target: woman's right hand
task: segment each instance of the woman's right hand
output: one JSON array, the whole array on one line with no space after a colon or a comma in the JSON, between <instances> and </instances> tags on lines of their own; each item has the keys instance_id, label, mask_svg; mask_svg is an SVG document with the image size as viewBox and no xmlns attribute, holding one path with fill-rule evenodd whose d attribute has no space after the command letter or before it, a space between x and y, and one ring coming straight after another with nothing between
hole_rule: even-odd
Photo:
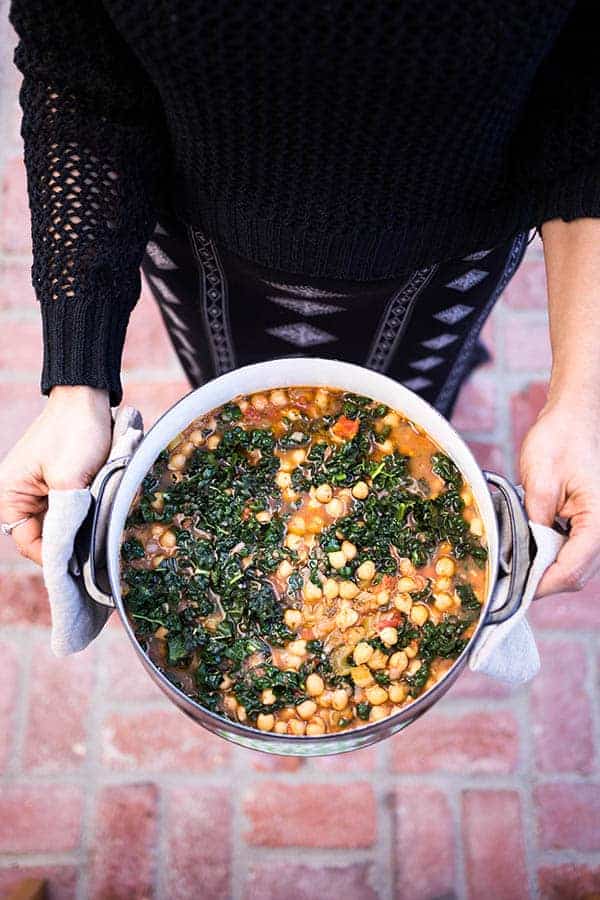
<instances>
[{"instance_id":1,"label":"woman's right hand","mask_svg":"<svg viewBox=\"0 0 600 900\"><path fill-rule=\"evenodd\" d=\"M87 488L107 458L111 444L112 424L108 393L103 390L82 386L56 386L51 390L49 398L43 411L0 464L0 521L9 524L30 515L26 522L13 530L12 536L21 554L41 565L42 525L47 506L47 496L50 489Z\"/></svg>"}]
</instances>

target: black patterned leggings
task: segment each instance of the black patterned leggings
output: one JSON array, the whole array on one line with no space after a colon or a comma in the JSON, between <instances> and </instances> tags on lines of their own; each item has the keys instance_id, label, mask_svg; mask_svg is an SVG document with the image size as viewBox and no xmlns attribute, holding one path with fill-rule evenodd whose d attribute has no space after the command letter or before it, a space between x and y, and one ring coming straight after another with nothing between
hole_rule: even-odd
<instances>
[{"instance_id":1,"label":"black patterned leggings","mask_svg":"<svg viewBox=\"0 0 600 900\"><path fill-rule=\"evenodd\" d=\"M462 383L479 360L478 339L482 326L522 260L528 240L522 233L501 245L417 271L407 278L369 282L348 282L335 279L314 279L264 268L221 249L197 229L187 229L175 219L163 215L148 246L142 267L184 370L193 388L238 366L274 358L304 356L335 358L355 362L389 375L420 395L448 417Z\"/></svg>"}]
</instances>

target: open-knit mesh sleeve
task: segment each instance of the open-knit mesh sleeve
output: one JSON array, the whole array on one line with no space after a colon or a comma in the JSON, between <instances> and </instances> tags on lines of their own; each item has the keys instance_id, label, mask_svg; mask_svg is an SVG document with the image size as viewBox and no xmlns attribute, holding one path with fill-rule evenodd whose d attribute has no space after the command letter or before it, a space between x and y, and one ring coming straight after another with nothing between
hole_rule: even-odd
<instances>
[{"instance_id":1,"label":"open-knit mesh sleeve","mask_svg":"<svg viewBox=\"0 0 600 900\"><path fill-rule=\"evenodd\" d=\"M112 404L121 401L120 362L128 318L140 292L139 265L155 221L152 198L163 158L160 139L160 107L152 84L146 78L136 58L121 39L99 0L12 0L11 17L20 39L14 58L24 77L21 95L22 123L31 213L33 246L33 282L42 310L44 341L43 392L58 384L81 384L109 389Z\"/></svg>"},{"instance_id":2,"label":"open-knit mesh sleeve","mask_svg":"<svg viewBox=\"0 0 600 900\"><path fill-rule=\"evenodd\" d=\"M600 57L597 32L598 0L578 0L566 21L557 41L548 53L536 76L531 94L523 112L515 148L517 166L525 188L533 198L536 222L540 225L554 217L568 221L581 217L600 218Z\"/></svg>"}]
</instances>

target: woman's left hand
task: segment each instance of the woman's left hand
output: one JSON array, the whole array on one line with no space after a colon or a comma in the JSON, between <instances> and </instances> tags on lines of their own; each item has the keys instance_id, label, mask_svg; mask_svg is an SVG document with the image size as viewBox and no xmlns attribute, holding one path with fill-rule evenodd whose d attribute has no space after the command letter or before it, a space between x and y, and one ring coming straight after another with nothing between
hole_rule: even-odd
<instances>
[{"instance_id":1,"label":"woman's left hand","mask_svg":"<svg viewBox=\"0 0 600 900\"><path fill-rule=\"evenodd\" d=\"M522 446L520 460L520 474L525 493L526 509L530 520L550 526L557 515L570 520L571 528L569 539L560 552L556 561L548 568L539 585L536 596L541 597L562 592L580 590L600 569L600 413L596 402L586 403L584 397L575 399L571 397L548 402L527 435Z\"/></svg>"}]
</instances>

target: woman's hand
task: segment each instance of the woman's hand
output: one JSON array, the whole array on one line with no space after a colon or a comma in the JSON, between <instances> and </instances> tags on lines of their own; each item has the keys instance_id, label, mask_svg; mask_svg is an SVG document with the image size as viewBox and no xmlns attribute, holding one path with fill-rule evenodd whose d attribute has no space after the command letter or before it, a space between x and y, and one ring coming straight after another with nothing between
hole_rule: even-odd
<instances>
[{"instance_id":1,"label":"woman's hand","mask_svg":"<svg viewBox=\"0 0 600 900\"><path fill-rule=\"evenodd\" d=\"M571 532L555 563L550 566L541 580L536 596L540 597L561 592L579 590L600 568L600 406L596 401L572 396L554 400L550 399L526 437L521 450L520 466L521 478L525 491L525 503L528 515L532 521L550 526L557 515L570 519Z\"/></svg>"},{"instance_id":2,"label":"woman's hand","mask_svg":"<svg viewBox=\"0 0 600 900\"><path fill-rule=\"evenodd\" d=\"M21 554L41 565L42 524L47 505L47 496L50 489L70 489L87 487L106 459L110 448L112 425L107 391L81 386L58 386L53 388L43 412L33 423L0 465L0 522L11 523L30 515L28 521L14 529L12 536Z\"/></svg>"}]
</instances>

